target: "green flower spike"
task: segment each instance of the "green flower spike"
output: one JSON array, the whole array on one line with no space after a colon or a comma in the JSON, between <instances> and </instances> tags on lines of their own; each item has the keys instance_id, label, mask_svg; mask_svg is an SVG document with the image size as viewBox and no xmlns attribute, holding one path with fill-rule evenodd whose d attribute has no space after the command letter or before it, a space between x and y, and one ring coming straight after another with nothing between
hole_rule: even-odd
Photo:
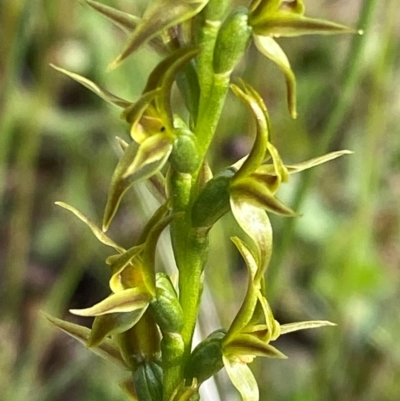
<instances>
[{"instance_id":1,"label":"green flower spike","mask_svg":"<svg viewBox=\"0 0 400 401\"><path fill-rule=\"evenodd\" d=\"M250 8L249 23L253 30L253 36L255 45L262 54L278 65L285 77L287 88L287 98L289 110L292 118L297 118L296 103L296 85L295 76L292 70L288 59L284 52L274 38L279 37L288 37L312 34L362 33L351 28L325 20L304 17L305 7L302 0L295 0L290 2L281 0L259 0L253 2Z\"/></svg>"}]
</instances>

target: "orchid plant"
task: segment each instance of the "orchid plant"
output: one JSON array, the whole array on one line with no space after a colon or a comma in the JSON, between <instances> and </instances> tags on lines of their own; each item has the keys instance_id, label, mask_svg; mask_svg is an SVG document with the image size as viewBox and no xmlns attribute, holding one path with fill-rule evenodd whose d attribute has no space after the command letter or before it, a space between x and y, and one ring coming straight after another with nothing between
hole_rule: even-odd
<instances>
[{"instance_id":1,"label":"orchid plant","mask_svg":"<svg viewBox=\"0 0 400 401\"><path fill-rule=\"evenodd\" d=\"M302 0L252 0L248 6L233 7L231 0L151 0L141 18L91 0L84 0L88 5L129 34L126 45L109 67L112 71L140 47L147 46L158 52L161 60L150 74L141 96L134 101L122 99L86 78L56 66L54 68L82 84L106 101L120 108L130 134L129 142L117 137L122 155L111 178L102 224L98 225L73 207L62 202L56 203L71 212L87 225L99 241L114 251L106 260L110 273L108 297L89 308L69 310L74 315L95 317L91 329L46 315L53 324L85 345L89 350L123 367L129 373L119 385L133 401L179 401L199 399L199 386L223 367L244 401L257 401L259 397L257 383L248 365L257 357L286 358L284 354L271 344L281 335L299 330L332 325L329 321L308 321L281 325L275 319L267 298L266 272L272 252L272 229L268 214L295 217L296 213L276 196L281 185L289 180L290 175L326 162L351 152L337 151L295 165L285 165L273 141L271 121L264 101L255 89L241 79L232 78L235 68L253 41L258 50L280 68L285 76L288 108L292 118L296 118L296 80L288 58L274 38L312 34L355 33L353 29L331 22L307 17ZM230 238L247 265L248 284L243 302L230 327L213 332L193 349L192 342L199 306L208 254L209 232L219 219L230 211L246 236ZM244 104L254 119L256 130L253 147L247 156L214 175L206 159L229 89ZM160 205L142 230L138 239L128 250L114 242L106 233L127 190L139 181L146 182ZM169 227L178 276L177 287L167 274L158 272L155 255L158 240L165 227ZM177 114L171 101L171 90L176 83L187 109L188 118Z\"/></svg>"}]
</instances>

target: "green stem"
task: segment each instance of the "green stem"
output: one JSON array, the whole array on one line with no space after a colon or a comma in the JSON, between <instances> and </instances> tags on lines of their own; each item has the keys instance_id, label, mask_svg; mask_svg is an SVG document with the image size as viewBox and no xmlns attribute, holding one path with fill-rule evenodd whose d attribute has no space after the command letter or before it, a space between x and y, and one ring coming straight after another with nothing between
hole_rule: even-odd
<instances>
[{"instance_id":1,"label":"green stem","mask_svg":"<svg viewBox=\"0 0 400 401\"><path fill-rule=\"evenodd\" d=\"M168 360L175 359L175 363L164 370L164 399L169 401L172 392L183 381L183 370L192 347L192 339L197 319L202 289L202 274L208 254L208 240L206 232L192 228L190 220L191 212L190 213L192 175L173 172L168 176L173 196L173 211L186 213L181 217L175 219L171 226L171 235L175 258L179 273L179 297L182 308L184 324L181 334L184 346L181 351L167 347L163 350L166 354L162 357Z\"/></svg>"},{"instance_id":2,"label":"green stem","mask_svg":"<svg viewBox=\"0 0 400 401\"><path fill-rule=\"evenodd\" d=\"M172 200L173 213L184 212L183 216L174 220L171 226L171 235L175 258L179 273L179 297L183 312L184 325L181 333L184 346L181 354L175 349L166 347L164 357L168 360L174 358L179 362L169 366L165 366L164 375L164 400L169 400L173 392L183 381L183 370L191 351L193 334L197 320L203 284L202 279L204 267L208 257L208 231L193 228L191 224L191 207L197 194L198 188L197 182L200 170L200 165L198 171L192 175L172 172L168 178ZM191 87L189 79L187 90L200 90L197 118L192 118L196 123L195 130L198 140L200 158L203 162L219 121L227 92L229 88L229 75L215 75L213 68L213 53L221 18L231 0L211 0L203 14L203 24L198 42L201 51L197 59L197 70L199 87Z\"/></svg>"},{"instance_id":3,"label":"green stem","mask_svg":"<svg viewBox=\"0 0 400 401\"><path fill-rule=\"evenodd\" d=\"M368 35L373 22L375 11L379 3L379 0L365 0L357 26L366 32L361 36L358 35L353 38L346 64L343 68L343 89L340 93L340 97L333 110L326 125L324 130L316 144L315 149L315 153L319 155L325 153L336 134L348 112L351 108L351 104L358 88L358 84L362 75L360 72L363 66L363 57L365 48L368 42ZM275 249L274 262L270 274L270 280L276 283L272 289L273 293L279 290L280 286L279 281L279 271L288 250L293 239L296 226L298 220L294 217L285 221L282 228L282 236L279 248ZM315 170L306 170L302 175L294 198L293 205L293 210L299 210L304 202L307 193L314 179Z\"/></svg>"},{"instance_id":4,"label":"green stem","mask_svg":"<svg viewBox=\"0 0 400 401\"><path fill-rule=\"evenodd\" d=\"M226 95L229 88L230 78L230 74L213 74L211 80L211 84L209 92L205 95L202 93L200 98L199 115L195 131L198 138L198 141L200 152L205 156L218 124L225 101Z\"/></svg>"}]
</instances>

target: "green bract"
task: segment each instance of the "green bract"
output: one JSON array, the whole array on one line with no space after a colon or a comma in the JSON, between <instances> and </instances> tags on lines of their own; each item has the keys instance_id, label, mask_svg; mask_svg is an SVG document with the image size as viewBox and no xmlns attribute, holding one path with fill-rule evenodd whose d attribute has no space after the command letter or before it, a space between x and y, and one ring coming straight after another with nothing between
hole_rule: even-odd
<instances>
[{"instance_id":1,"label":"green bract","mask_svg":"<svg viewBox=\"0 0 400 401\"><path fill-rule=\"evenodd\" d=\"M110 295L89 308L69 310L72 314L95 317L91 329L47 316L49 321L99 355L130 371L130 376L121 382L121 387L134 401L195 401L199 399L199 386L224 367L244 401L259 401L257 382L248 366L256 357L287 358L272 343L281 335L294 331L330 325L327 321L301 322L281 325L275 318L267 299L268 280L266 274L273 250L273 229L269 217L270 213L295 218L297 213L279 199L279 188L291 180L289 176L351 152L337 151L297 164L285 165L275 144L269 113L262 97L252 86L242 80L231 82L235 68L245 54L252 38L257 48L283 71L286 80L289 111L296 118L296 81L289 60L276 41L276 37L312 34L351 33L355 30L331 22L306 17L303 1L254 0L246 7L233 8L230 0L150 0L142 16L135 16L91 0L84 1L129 35L123 51L110 65L114 68L145 44L162 56L150 74L143 90L136 102L120 98L89 79L58 67L53 67L83 85L104 100L122 109L121 117L126 123L126 139L117 138L122 154L112 175L103 215L102 228L73 207L61 202L56 203L71 212L87 225L99 241L113 250L106 263L109 274ZM224 214L230 212L246 235L245 239L233 236L232 241L247 266L247 287L240 307L228 328L216 330L194 347L192 341L199 310L208 254L209 232ZM244 105L255 123L254 143L248 155L214 174L208 162L208 149L212 145L229 88ZM126 191L140 181L146 182L160 205L142 229L138 239L126 248L119 245L106 234ZM170 277L159 269L156 251L161 233L169 228L177 272ZM187 110L171 100L175 85Z\"/></svg>"}]
</instances>

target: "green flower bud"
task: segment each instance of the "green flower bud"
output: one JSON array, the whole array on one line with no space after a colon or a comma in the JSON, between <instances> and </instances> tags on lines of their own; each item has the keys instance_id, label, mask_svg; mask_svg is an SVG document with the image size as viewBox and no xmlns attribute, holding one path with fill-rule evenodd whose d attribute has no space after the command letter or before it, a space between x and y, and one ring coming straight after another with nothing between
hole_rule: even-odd
<instances>
[{"instance_id":1,"label":"green flower bud","mask_svg":"<svg viewBox=\"0 0 400 401\"><path fill-rule=\"evenodd\" d=\"M226 333L222 328L212 333L194 349L190 356L185 369L185 379L190 383L195 377L200 384L211 377L223 368L222 349L222 342Z\"/></svg>"},{"instance_id":2,"label":"green flower bud","mask_svg":"<svg viewBox=\"0 0 400 401\"><path fill-rule=\"evenodd\" d=\"M210 227L229 210L230 195L229 191L231 179L235 173L232 169L227 169L222 172L206 183L202 191L193 206L192 213L192 222L194 227Z\"/></svg>"},{"instance_id":3,"label":"green flower bud","mask_svg":"<svg viewBox=\"0 0 400 401\"><path fill-rule=\"evenodd\" d=\"M231 13L223 23L219 31L215 47L213 65L215 73L220 74L230 73L238 63L244 54L250 42L252 30L248 23L248 9L244 7L239 7Z\"/></svg>"},{"instance_id":4,"label":"green flower bud","mask_svg":"<svg viewBox=\"0 0 400 401\"><path fill-rule=\"evenodd\" d=\"M150 311L155 321L163 332L172 333L178 333L181 331L183 324L183 312L174 288L168 276L164 273L158 273L156 276L156 297L150 304Z\"/></svg>"},{"instance_id":5,"label":"green flower bud","mask_svg":"<svg viewBox=\"0 0 400 401\"><path fill-rule=\"evenodd\" d=\"M162 368L158 364L153 361L146 361L140 364L133 374L133 379L137 397L139 401L162 401L163 397L162 374Z\"/></svg>"},{"instance_id":6,"label":"green flower bud","mask_svg":"<svg viewBox=\"0 0 400 401\"><path fill-rule=\"evenodd\" d=\"M196 137L189 129L181 128L175 131L177 136L173 144L173 149L170 157L170 161L176 170L181 173L192 173L199 167L200 161L199 151L198 150Z\"/></svg>"}]
</instances>

